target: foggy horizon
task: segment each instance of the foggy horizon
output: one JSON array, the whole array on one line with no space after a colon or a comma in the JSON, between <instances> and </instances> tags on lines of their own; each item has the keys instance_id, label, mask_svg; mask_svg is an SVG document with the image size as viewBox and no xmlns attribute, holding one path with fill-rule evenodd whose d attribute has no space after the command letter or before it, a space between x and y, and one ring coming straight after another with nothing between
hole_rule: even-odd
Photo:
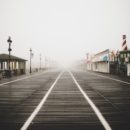
<instances>
[{"instance_id":1,"label":"foggy horizon","mask_svg":"<svg viewBox=\"0 0 130 130\"><path fill-rule=\"evenodd\" d=\"M39 65L39 54L43 55L42 56L42 65L46 64L45 63L45 57L47 60L56 61L60 64L65 65L69 65L73 62L85 58L86 53L97 53L107 49L116 50L121 50L122 40L122 35L126 34L127 44L128 48L130 48L130 25L129 27L130 19L130 14L129 16L130 8L130 1L128 0L91 0L55 0L56 1L50 0L45 1L43 0L0 0L0 34L0 53L8 53L8 44L7 42L8 36L11 36L12 41L13 41L11 46L12 50L11 54L29 60L29 50L31 47L34 54L34 58L32 60L34 67Z\"/></svg>"}]
</instances>

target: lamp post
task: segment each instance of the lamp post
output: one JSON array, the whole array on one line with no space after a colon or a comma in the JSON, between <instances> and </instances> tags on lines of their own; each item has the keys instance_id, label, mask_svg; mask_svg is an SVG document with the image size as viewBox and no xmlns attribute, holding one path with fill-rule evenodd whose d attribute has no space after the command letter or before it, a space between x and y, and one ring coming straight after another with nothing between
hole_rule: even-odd
<instances>
[{"instance_id":1,"label":"lamp post","mask_svg":"<svg viewBox=\"0 0 130 130\"><path fill-rule=\"evenodd\" d=\"M41 69L41 53L40 55L40 71Z\"/></svg>"},{"instance_id":2,"label":"lamp post","mask_svg":"<svg viewBox=\"0 0 130 130\"><path fill-rule=\"evenodd\" d=\"M8 47L9 55L9 67L8 65L9 69L8 67L9 71L9 77L11 77L10 62L10 56L11 50L12 52L11 45L12 41L10 36L9 36L7 41L9 44L9 49Z\"/></svg>"},{"instance_id":3,"label":"lamp post","mask_svg":"<svg viewBox=\"0 0 130 130\"><path fill-rule=\"evenodd\" d=\"M32 53L32 49L30 48L29 52L30 50L30 73L32 73L31 64Z\"/></svg>"}]
</instances>

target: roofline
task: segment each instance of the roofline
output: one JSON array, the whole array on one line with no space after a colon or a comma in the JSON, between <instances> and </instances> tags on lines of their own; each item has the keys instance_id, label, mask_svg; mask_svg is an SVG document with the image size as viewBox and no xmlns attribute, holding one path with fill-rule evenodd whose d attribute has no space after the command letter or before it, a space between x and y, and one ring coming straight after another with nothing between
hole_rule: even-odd
<instances>
[{"instance_id":1,"label":"roofline","mask_svg":"<svg viewBox=\"0 0 130 130\"><path fill-rule=\"evenodd\" d=\"M12 61L12 60L16 60L16 61L29 61L25 59L13 55L10 55L10 56L14 57L14 58L12 58L10 57L10 61ZM0 54L0 55L6 55L6 56L10 54L2 53L2 54ZM0 59L1 61L6 61L7 59L4 60L4 59ZM15 58L16 58L16 59Z\"/></svg>"}]
</instances>

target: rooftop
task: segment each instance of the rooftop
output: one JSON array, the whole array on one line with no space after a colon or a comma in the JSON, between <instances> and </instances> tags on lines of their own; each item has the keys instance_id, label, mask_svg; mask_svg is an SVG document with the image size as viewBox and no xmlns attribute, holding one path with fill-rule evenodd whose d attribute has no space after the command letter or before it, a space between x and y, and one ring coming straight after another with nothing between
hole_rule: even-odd
<instances>
[{"instance_id":1,"label":"rooftop","mask_svg":"<svg viewBox=\"0 0 130 130\"><path fill-rule=\"evenodd\" d=\"M10 55L10 61L28 61L22 58L17 57L12 55ZM0 54L0 61L8 61L9 59L9 55L7 54Z\"/></svg>"}]
</instances>

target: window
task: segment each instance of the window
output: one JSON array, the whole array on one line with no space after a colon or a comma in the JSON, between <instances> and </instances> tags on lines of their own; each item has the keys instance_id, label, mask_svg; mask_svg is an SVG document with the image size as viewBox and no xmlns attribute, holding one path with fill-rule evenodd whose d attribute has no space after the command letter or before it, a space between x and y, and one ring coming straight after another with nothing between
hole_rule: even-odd
<instances>
[{"instance_id":1,"label":"window","mask_svg":"<svg viewBox=\"0 0 130 130\"><path fill-rule=\"evenodd\" d=\"M127 53L127 57L130 57L130 53Z\"/></svg>"},{"instance_id":2,"label":"window","mask_svg":"<svg viewBox=\"0 0 130 130\"><path fill-rule=\"evenodd\" d=\"M124 58L126 58L126 54L124 54Z\"/></svg>"},{"instance_id":3,"label":"window","mask_svg":"<svg viewBox=\"0 0 130 130\"><path fill-rule=\"evenodd\" d=\"M125 55L121 54L121 58L125 57L123 56Z\"/></svg>"}]
</instances>

